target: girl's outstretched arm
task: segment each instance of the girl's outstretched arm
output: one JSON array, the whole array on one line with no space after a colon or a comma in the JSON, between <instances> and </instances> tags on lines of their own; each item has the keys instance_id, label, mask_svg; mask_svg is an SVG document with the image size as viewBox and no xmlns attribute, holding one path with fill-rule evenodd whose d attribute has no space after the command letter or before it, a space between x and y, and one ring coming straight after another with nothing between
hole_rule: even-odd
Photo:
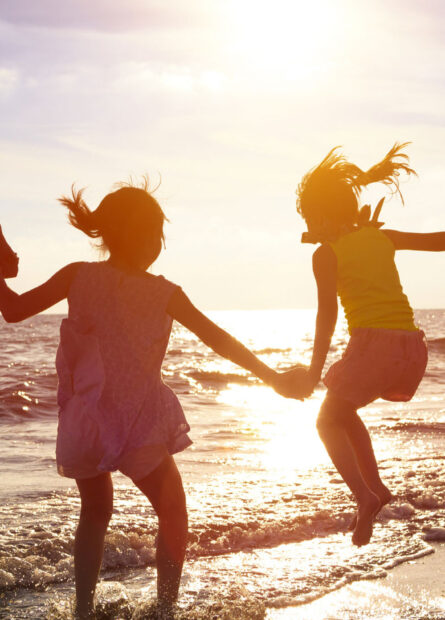
<instances>
[{"instance_id":1,"label":"girl's outstretched arm","mask_svg":"<svg viewBox=\"0 0 445 620\"><path fill-rule=\"evenodd\" d=\"M6 322L18 322L45 310L67 297L70 285L80 263L71 263L58 271L46 282L39 286L22 294L18 294L8 287L4 279L0 273L0 309Z\"/></svg>"},{"instance_id":2,"label":"girl's outstretched arm","mask_svg":"<svg viewBox=\"0 0 445 620\"><path fill-rule=\"evenodd\" d=\"M337 321L338 306L337 299L337 260L334 252L329 245L321 245L315 252L313 256L313 270L317 285L318 297L318 309L317 313L315 338L312 358L309 370L309 375L314 386L317 384L320 379Z\"/></svg>"},{"instance_id":3,"label":"girl's outstretched arm","mask_svg":"<svg viewBox=\"0 0 445 620\"><path fill-rule=\"evenodd\" d=\"M171 317L198 336L205 344L218 354L251 372L266 383L275 387L279 379L280 375L263 363L248 349L228 333L222 329L196 308L182 290L178 289L173 294L167 307L167 311Z\"/></svg>"},{"instance_id":4,"label":"girl's outstretched arm","mask_svg":"<svg viewBox=\"0 0 445 620\"><path fill-rule=\"evenodd\" d=\"M445 251L445 232L423 233L418 233L404 232L395 230L391 230L381 229L392 242L396 250L436 251Z\"/></svg>"}]
</instances>

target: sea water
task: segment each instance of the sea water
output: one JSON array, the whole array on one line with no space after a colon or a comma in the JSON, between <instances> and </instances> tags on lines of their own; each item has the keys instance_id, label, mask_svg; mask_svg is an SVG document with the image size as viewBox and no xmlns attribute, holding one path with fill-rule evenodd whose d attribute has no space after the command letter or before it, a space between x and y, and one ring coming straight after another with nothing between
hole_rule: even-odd
<instances>
[{"instance_id":1,"label":"sea water","mask_svg":"<svg viewBox=\"0 0 445 620\"><path fill-rule=\"evenodd\" d=\"M380 577L399 563L431 552L429 541L445 534L445 409L443 395L445 380L445 310L420 310L415 317L429 339L429 362L425 378L410 404L377 401L360 412L372 436L383 479L397 498L380 512L371 544L356 549L347 528L355 508L349 492L332 466L317 435L314 422L325 392L322 383L305 402L283 399L246 372L214 354L185 329L175 324L163 368L164 379L178 394L192 429L193 446L175 457L182 474L188 502L190 533L177 616L183 618L266 618L273 609L305 603L353 581ZM73 539L79 511L79 497L74 483L57 475L54 456L57 422L55 358L61 316L43 315L16 325L7 325L0 319L0 618L69 618L73 594ZM106 543L98 596L101 618L150 618L155 593L154 556L157 522L149 502L123 475L114 474L115 503ZM310 360L315 318L312 310L213 312L211 317L247 345L267 364L281 370ZM346 324L341 320L332 343L328 363L338 359L347 342Z\"/></svg>"}]
</instances>

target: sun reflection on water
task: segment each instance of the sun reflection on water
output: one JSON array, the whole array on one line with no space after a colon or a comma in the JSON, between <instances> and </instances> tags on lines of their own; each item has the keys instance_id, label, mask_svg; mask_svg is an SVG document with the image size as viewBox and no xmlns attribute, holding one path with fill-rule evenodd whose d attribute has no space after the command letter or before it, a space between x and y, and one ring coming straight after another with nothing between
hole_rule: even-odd
<instances>
[{"instance_id":1,"label":"sun reflection on water","mask_svg":"<svg viewBox=\"0 0 445 620\"><path fill-rule=\"evenodd\" d=\"M328 460L315 428L315 419L324 394L319 390L309 399L302 401L284 399L273 392L270 388L262 386L248 386L232 384L218 394L217 401L235 408L240 413L237 431L242 433L245 438L250 436L262 445L255 447L256 459L259 465L268 470L279 470L281 477L295 476L295 470L309 469Z\"/></svg>"}]
</instances>

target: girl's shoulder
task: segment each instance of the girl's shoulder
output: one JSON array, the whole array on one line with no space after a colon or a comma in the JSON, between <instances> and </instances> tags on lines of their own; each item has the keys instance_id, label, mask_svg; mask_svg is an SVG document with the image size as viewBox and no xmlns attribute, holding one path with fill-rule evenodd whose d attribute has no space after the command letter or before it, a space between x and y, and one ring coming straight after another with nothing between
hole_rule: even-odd
<instances>
[{"instance_id":1,"label":"girl's shoulder","mask_svg":"<svg viewBox=\"0 0 445 620\"><path fill-rule=\"evenodd\" d=\"M105 260L100 261L85 261L76 263L77 267L76 274L74 280L82 284L83 289L88 281L95 287L118 285L127 289L131 289L134 293L146 291L151 295L155 293L164 296L168 296L181 287L162 275L155 275L151 273L143 272L131 272L125 271Z\"/></svg>"},{"instance_id":2,"label":"girl's shoulder","mask_svg":"<svg viewBox=\"0 0 445 620\"><path fill-rule=\"evenodd\" d=\"M173 295L180 287L162 275L156 275L145 272L135 275L135 279L127 281L127 287L123 287L122 292L133 299L132 303L139 308L144 308L144 313L147 319L155 315L158 317L164 317L167 312L167 307Z\"/></svg>"},{"instance_id":3,"label":"girl's shoulder","mask_svg":"<svg viewBox=\"0 0 445 620\"><path fill-rule=\"evenodd\" d=\"M179 286L162 275L157 275L146 272L123 272L117 269L116 275L120 283L127 292L140 298L141 300L146 298L147 296L153 300L161 301L163 305L167 302L173 293L180 288ZM110 268L116 270L112 265Z\"/></svg>"},{"instance_id":4,"label":"girl's shoulder","mask_svg":"<svg viewBox=\"0 0 445 620\"><path fill-rule=\"evenodd\" d=\"M169 280L162 275L156 275L148 273L144 273L144 278L151 290L154 291L163 298L166 303L168 303L168 301L175 291L180 289L181 287L173 282Z\"/></svg>"},{"instance_id":5,"label":"girl's shoulder","mask_svg":"<svg viewBox=\"0 0 445 620\"><path fill-rule=\"evenodd\" d=\"M364 226L359 229L360 235L357 236L358 245L364 249L368 248L374 252L383 251L393 248L393 244L383 230L375 226Z\"/></svg>"},{"instance_id":6,"label":"girl's shoulder","mask_svg":"<svg viewBox=\"0 0 445 620\"><path fill-rule=\"evenodd\" d=\"M95 274L99 273L102 268L101 266L104 261L79 261L71 264L70 265L73 271L73 275L72 282L83 280L89 280L94 278Z\"/></svg>"},{"instance_id":7,"label":"girl's shoulder","mask_svg":"<svg viewBox=\"0 0 445 620\"><path fill-rule=\"evenodd\" d=\"M385 233L377 227L369 226L364 226L340 238L331 246L342 269L347 265L367 269L366 265L373 268L385 269L390 267L394 260L395 249L391 241Z\"/></svg>"},{"instance_id":8,"label":"girl's shoulder","mask_svg":"<svg viewBox=\"0 0 445 620\"><path fill-rule=\"evenodd\" d=\"M150 273L146 272L142 272L134 275L134 277L139 281L153 288L166 289L174 289L179 288L178 285L171 281L161 274L157 275Z\"/></svg>"},{"instance_id":9,"label":"girl's shoulder","mask_svg":"<svg viewBox=\"0 0 445 620\"><path fill-rule=\"evenodd\" d=\"M363 244L371 243L375 241L383 240L387 239L386 235L377 227L373 226L360 226L346 232L329 244L334 248L344 246L359 245L361 248Z\"/></svg>"}]
</instances>

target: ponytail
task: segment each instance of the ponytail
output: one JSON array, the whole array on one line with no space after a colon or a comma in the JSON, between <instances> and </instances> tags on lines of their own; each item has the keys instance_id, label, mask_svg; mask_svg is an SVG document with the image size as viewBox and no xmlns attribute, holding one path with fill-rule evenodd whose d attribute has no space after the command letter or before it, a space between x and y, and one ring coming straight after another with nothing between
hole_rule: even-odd
<instances>
[{"instance_id":1,"label":"ponytail","mask_svg":"<svg viewBox=\"0 0 445 620\"><path fill-rule=\"evenodd\" d=\"M399 152L410 143L406 142L401 144L395 143L383 159L365 172L355 166L357 173L352 183L358 194L361 188L372 183L380 182L389 187L393 186L393 193L398 193L401 199L403 205L404 201L399 186L399 176L403 171L408 175L417 174L409 165L409 158L407 154ZM397 161L397 159L402 159L402 161Z\"/></svg>"},{"instance_id":2,"label":"ponytail","mask_svg":"<svg viewBox=\"0 0 445 620\"><path fill-rule=\"evenodd\" d=\"M105 196L94 211L89 208L83 199L83 189L77 190L72 184L70 196L61 196L58 201L68 209L68 218L71 225L80 230L90 237L98 239L97 248L103 252L108 252L118 255L130 264L140 264L141 257L147 249L147 242L152 243L155 250L162 245L164 240L163 225L166 218L159 204L148 190L148 178L144 177L142 187L134 186L131 181L125 184L119 184L119 188Z\"/></svg>"},{"instance_id":3,"label":"ponytail","mask_svg":"<svg viewBox=\"0 0 445 620\"><path fill-rule=\"evenodd\" d=\"M401 151L410 143L405 143L395 143L383 159L368 170L364 171L354 164L348 161L343 154L338 151L339 147L333 148L318 166L309 171L302 179L297 189L297 210L306 220L316 215L329 220L338 224L357 223L359 215L358 201L362 188L372 183L382 183L392 189L392 193L398 193L403 203L403 198L399 186L399 178L402 172L408 175L417 174L409 165L409 157Z\"/></svg>"},{"instance_id":4,"label":"ponytail","mask_svg":"<svg viewBox=\"0 0 445 620\"><path fill-rule=\"evenodd\" d=\"M71 197L63 196L58 199L60 203L66 207L69 211L68 216L69 221L73 226L86 234L90 237L95 238L100 237L102 233L98 227L97 222L96 214L89 209L82 197L83 189L77 190L76 190L73 184L71 190Z\"/></svg>"}]
</instances>

